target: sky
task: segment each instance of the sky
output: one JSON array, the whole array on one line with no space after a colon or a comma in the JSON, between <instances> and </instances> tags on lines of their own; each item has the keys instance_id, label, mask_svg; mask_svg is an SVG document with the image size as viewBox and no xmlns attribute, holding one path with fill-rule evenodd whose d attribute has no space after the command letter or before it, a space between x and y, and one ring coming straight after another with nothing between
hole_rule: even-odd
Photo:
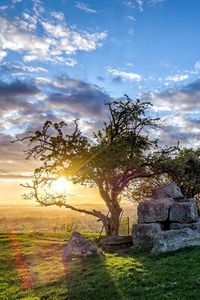
<instances>
[{"instance_id":1,"label":"sky","mask_svg":"<svg viewBox=\"0 0 200 300\"><path fill-rule=\"evenodd\" d=\"M120 98L126 93L133 99L138 97L144 100L150 100L153 104L153 114L162 118L165 125L157 134L162 145L173 145L180 141L181 145L189 147L198 147L200 134L200 41L199 37L200 19L200 1L196 0L86 0L81 1L69 0L59 0L55 1L45 0L0 0L0 204L23 204L20 195L24 190L18 185L29 176L37 164L35 161L26 161L23 151L23 145L10 143L18 133L22 133L40 128L44 121L48 119L57 121L64 120L70 123L74 118L78 118L84 134L89 135L102 124L105 114L104 102L114 98Z\"/></svg>"}]
</instances>

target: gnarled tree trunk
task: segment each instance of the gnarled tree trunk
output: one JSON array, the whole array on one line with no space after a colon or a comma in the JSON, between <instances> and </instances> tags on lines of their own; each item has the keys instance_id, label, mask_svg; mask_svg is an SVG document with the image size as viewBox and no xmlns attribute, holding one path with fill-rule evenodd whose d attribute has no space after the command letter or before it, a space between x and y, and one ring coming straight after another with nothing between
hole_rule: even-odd
<instances>
[{"instance_id":1,"label":"gnarled tree trunk","mask_svg":"<svg viewBox=\"0 0 200 300\"><path fill-rule=\"evenodd\" d=\"M111 211L110 216L106 216L102 221L106 232L106 236L117 236L119 235L120 219L121 210L116 210L112 212Z\"/></svg>"}]
</instances>

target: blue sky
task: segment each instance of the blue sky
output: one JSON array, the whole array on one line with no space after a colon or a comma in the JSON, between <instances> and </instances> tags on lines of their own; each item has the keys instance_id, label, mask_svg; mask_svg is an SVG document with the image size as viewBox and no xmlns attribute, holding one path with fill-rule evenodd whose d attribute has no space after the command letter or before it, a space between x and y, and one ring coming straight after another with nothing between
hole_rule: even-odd
<instances>
[{"instance_id":1,"label":"blue sky","mask_svg":"<svg viewBox=\"0 0 200 300\"><path fill-rule=\"evenodd\" d=\"M70 0L50 1L16 1L9 2L1 0L1 17L7 21L5 30L9 34L8 25L15 27L10 29L10 35L15 34L15 38L7 36L8 41L2 40L1 49L2 64L8 62L12 64L21 63L27 66L45 68L48 72L37 72L26 74L26 78L40 76L51 77L63 74L101 86L111 95L120 96L125 92L134 97L140 92L148 91L157 88L162 88L168 85L175 86L185 84L198 77L199 68L194 67L198 65L200 42L198 38L198 31L200 21L198 17L200 8L200 1L176 0L142 0L138 1L114 0L89 1L83 2ZM80 34L81 41L66 39L66 30ZM27 43L31 36L34 37L33 50ZM61 53L57 54L51 54L51 50L58 51L58 47ZM60 45L51 45L57 41L61 41ZM18 48L12 44L19 43ZM5 80L5 72L1 75ZM10 38L13 43L9 44ZM13 29L18 28L17 32ZM71 48L70 41L73 45Z\"/></svg>"},{"instance_id":2,"label":"blue sky","mask_svg":"<svg viewBox=\"0 0 200 300\"><path fill-rule=\"evenodd\" d=\"M84 133L89 134L100 125L105 116L104 103L112 97L122 97L125 93L133 98L139 97L150 100L154 105L153 112L164 120L166 126L157 134L162 144L174 144L179 140L183 146L199 147L200 127L200 42L199 36L200 20L200 1L196 0L86 0L81 1L67 0L48 1L42 0L18 0L6 1L0 0L0 144L1 176L10 176L31 170L31 163L23 171L20 165L25 159L21 151L22 147L10 145L10 141L16 133L38 128L47 119L72 121L73 118L78 117Z\"/></svg>"}]
</instances>

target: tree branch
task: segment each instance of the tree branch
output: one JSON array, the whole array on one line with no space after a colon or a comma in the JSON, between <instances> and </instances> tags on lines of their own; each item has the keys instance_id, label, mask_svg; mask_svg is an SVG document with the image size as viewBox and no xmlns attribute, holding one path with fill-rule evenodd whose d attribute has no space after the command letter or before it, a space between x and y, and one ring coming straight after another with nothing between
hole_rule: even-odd
<instances>
[{"instance_id":1,"label":"tree branch","mask_svg":"<svg viewBox=\"0 0 200 300\"><path fill-rule=\"evenodd\" d=\"M40 182L39 184L38 178L33 181L33 185L27 184L29 183L24 184L20 184L24 187L28 188L32 190L29 194L25 194L23 197L26 199L30 199L35 198L35 199L40 205L45 206L51 206L55 205L59 207L64 207L68 209L70 209L74 211L91 215L98 218L102 220L103 220L107 217L102 212L95 210L90 211L85 209L75 207L71 205L66 203L66 195L62 194L55 194L45 193L45 196L43 196L39 195L39 191L38 191Z\"/></svg>"}]
</instances>

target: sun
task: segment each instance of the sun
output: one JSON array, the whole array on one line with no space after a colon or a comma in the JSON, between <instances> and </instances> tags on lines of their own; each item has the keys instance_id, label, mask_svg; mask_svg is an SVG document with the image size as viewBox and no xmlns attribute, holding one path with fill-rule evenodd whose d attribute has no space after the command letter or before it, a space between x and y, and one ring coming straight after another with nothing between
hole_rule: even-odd
<instances>
[{"instance_id":1,"label":"sun","mask_svg":"<svg viewBox=\"0 0 200 300\"><path fill-rule=\"evenodd\" d=\"M54 182L53 181L52 188L57 192L64 192L68 187L69 189L70 183L63 177L61 177L58 179Z\"/></svg>"}]
</instances>

